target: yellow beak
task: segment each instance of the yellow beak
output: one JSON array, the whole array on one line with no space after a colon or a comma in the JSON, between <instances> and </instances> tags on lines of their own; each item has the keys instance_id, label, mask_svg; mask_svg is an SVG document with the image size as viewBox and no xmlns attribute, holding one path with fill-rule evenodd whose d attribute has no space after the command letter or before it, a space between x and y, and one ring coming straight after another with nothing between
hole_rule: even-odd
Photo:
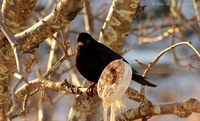
<instances>
[{"instance_id":1,"label":"yellow beak","mask_svg":"<svg viewBox=\"0 0 200 121\"><path fill-rule=\"evenodd\" d=\"M80 46L84 45L84 43L80 42L78 42L77 45Z\"/></svg>"}]
</instances>

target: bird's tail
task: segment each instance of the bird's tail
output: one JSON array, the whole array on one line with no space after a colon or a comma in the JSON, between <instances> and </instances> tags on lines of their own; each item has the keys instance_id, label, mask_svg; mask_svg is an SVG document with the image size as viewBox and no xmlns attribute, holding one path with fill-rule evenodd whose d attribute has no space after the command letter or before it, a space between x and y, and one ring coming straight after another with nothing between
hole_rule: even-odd
<instances>
[{"instance_id":1,"label":"bird's tail","mask_svg":"<svg viewBox=\"0 0 200 121\"><path fill-rule=\"evenodd\" d=\"M132 74L132 80L133 80L145 86L155 87L158 86L154 84L147 81L146 78L136 74Z\"/></svg>"}]
</instances>

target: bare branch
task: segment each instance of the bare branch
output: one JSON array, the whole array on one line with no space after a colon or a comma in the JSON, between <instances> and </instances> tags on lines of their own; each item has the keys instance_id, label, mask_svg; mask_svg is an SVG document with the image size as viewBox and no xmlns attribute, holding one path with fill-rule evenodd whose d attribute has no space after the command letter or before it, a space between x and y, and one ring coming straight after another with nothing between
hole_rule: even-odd
<instances>
[{"instance_id":1,"label":"bare branch","mask_svg":"<svg viewBox=\"0 0 200 121\"><path fill-rule=\"evenodd\" d=\"M133 109L129 109L129 110L121 114L117 117L117 121L126 120L133 120L138 119L144 117L152 116L157 115L170 114L174 114L182 118L187 117L193 112L198 113L200 113L200 109L199 111L200 105L200 101L196 100L198 99L191 98L191 99L181 102L171 102L167 103L159 104L152 105L152 108L148 110L144 110L145 107L141 106L143 107Z\"/></svg>"},{"instance_id":2,"label":"bare branch","mask_svg":"<svg viewBox=\"0 0 200 121\"><path fill-rule=\"evenodd\" d=\"M171 46L168 48L167 48L164 50L159 54L158 55L154 60L149 63L148 68L146 68L146 70L144 72L143 76L146 77L147 77L148 74L152 67L155 65L162 55L169 51L174 49L174 48L178 46L185 45L189 46L198 56L200 59L200 55L196 49L192 46L190 42L181 42L176 44L175 44Z\"/></svg>"},{"instance_id":3,"label":"bare branch","mask_svg":"<svg viewBox=\"0 0 200 121\"><path fill-rule=\"evenodd\" d=\"M180 9L178 12L176 8L177 4L176 0L171 0L171 3L170 10L172 14L175 18L180 20L184 25L186 27L195 33L197 33L195 34L199 37L197 38L200 38L200 34L198 30L189 24L188 23L184 16L183 15L180 11Z\"/></svg>"},{"instance_id":4,"label":"bare branch","mask_svg":"<svg viewBox=\"0 0 200 121\"><path fill-rule=\"evenodd\" d=\"M131 100L137 101L138 102L142 102L142 100L144 97L145 96L139 93L137 93L139 92L129 87L126 92L127 97Z\"/></svg>"},{"instance_id":5,"label":"bare branch","mask_svg":"<svg viewBox=\"0 0 200 121\"><path fill-rule=\"evenodd\" d=\"M3 20L3 21L8 28L11 33L14 34L15 34L22 31L26 29L29 23L30 18L31 14L29 10L31 10L35 7L37 0L16 0L18 1L13 0L11 1L3 0L2 9L2 15L4 19ZM2 40L3 36L0 36L0 40ZM1 47L1 43L0 45Z\"/></svg>"},{"instance_id":6,"label":"bare branch","mask_svg":"<svg viewBox=\"0 0 200 121\"><path fill-rule=\"evenodd\" d=\"M147 68L145 70L143 74L144 78L145 76L146 78L149 73L152 67L155 65L162 55L169 51L174 49L174 48L178 46L185 45L189 46L198 56L200 59L200 55L196 49L192 46L190 42L182 42L175 44L169 47L164 50L159 54L158 55L154 60L149 63ZM144 95L145 95L145 92L144 87L145 86L141 85L141 94ZM145 97L144 100L146 101Z\"/></svg>"},{"instance_id":7,"label":"bare branch","mask_svg":"<svg viewBox=\"0 0 200 121\"><path fill-rule=\"evenodd\" d=\"M200 27L200 0L193 0L193 3L196 14L198 22L198 26Z\"/></svg>"},{"instance_id":8,"label":"bare branch","mask_svg":"<svg viewBox=\"0 0 200 121\"><path fill-rule=\"evenodd\" d=\"M41 87L47 90L56 91L60 91L62 90L66 92L66 93L75 94L79 95L88 96L87 92L86 91L87 88L83 88L74 86L70 84L65 80L62 82L51 82L53 81L46 79L38 78L36 79L31 81L27 84L25 84L18 89L15 93L16 98L17 100L21 100L29 93L35 90L36 89Z\"/></svg>"},{"instance_id":9,"label":"bare branch","mask_svg":"<svg viewBox=\"0 0 200 121\"><path fill-rule=\"evenodd\" d=\"M165 32L161 34L156 37L149 38L147 37L141 37L140 35L139 40L139 44L148 43L157 42L163 40L170 35L176 33L180 31L179 28L180 27L174 27L176 28L173 27L171 28L170 28Z\"/></svg>"},{"instance_id":10,"label":"bare branch","mask_svg":"<svg viewBox=\"0 0 200 121\"><path fill-rule=\"evenodd\" d=\"M82 8L82 1L80 0L75 0L71 1L67 0L63 0L59 1L51 14L47 16L42 20L32 26L28 29L16 35L15 36L15 37L21 48L21 51L30 53L34 52L34 51L39 45L42 42L48 37L56 32L61 28L66 26L67 25L74 19L77 14Z\"/></svg>"},{"instance_id":11,"label":"bare branch","mask_svg":"<svg viewBox=\"0 0 200 121\"><path fill-rule=\"evenodd\" d=\"M113 0L113 2L107 17L105 22L101 30L99 38L99 41L103 43L111 48L116 52L121 54L125 43L128 35L130 31L134 20L138 14L140 0Z\"/></svg>"},{"instance_id":12,"label":"bare branch","mask_svg":"<svg viewBox=\"0 0 200 121\"><path fill-rule=\"evenodd\" d=\"M93 19L92 16L91 18L92 14L91 8L92 10L91 5L91 0L83 0L84 5L83 3L84 7L83 8L84 17L85 27L86 31L93 35L94 29L93 23Z\"/></svg>"}]
</instances>

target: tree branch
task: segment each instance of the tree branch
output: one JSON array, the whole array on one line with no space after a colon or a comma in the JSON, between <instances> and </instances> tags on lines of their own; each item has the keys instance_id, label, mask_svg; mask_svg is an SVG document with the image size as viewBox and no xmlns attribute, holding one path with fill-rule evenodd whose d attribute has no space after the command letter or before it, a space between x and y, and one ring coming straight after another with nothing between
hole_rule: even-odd
<instances>
[{"instance_id":1,"label":"tree branch","mask_svg":"<svg viewBox=\"0 0 200 121\"><path fill-rule=\"evenodd\" d=\"M25 96L38 88L42 88L41 87L47 90L56 91L60 91L62 90L66 92L66 93L75 94L79 95L88 96L87 92L86 91L87 88L85 88L77 87L73 85L68 83L67 80L65 80L61 82L54 82L50 80L41 78L37 78L37 79L31 81L27 84L25 84L18 89L15 93L16 98L18 101L23 99Z\"/></svg>"},{"instance_id":2,"label":"tree branch","mask_svg":"<svg viewBox=\"0 0 200 121\"><path fill-rule=\"evenodd\" d=\"M193 0L193 3L196 14L198 23L199 28L200 26L200 0Z\"/></svg>"},{"instance_id":3,"label":"tree branch","mask_svg":"<svg viewBox=\"0 0 200 121\"><path fill-rule=\"evenodd\" d=\"M7 116L2 116L3 115L7 115L11 108L13 104L12 100L14 101L11 96L11 82L13 78L13 72L16 68L16 62L15 64L16 61L19 69L21 68L19 62L19 50L17 46L16 48L17 42L13 38L12 34L15 34L23 30L27 27L28 19L30 15L29 11L27 11L27 7L32 10L35 5L36 1L37 0L22 0L18 1L14 0L9 0L11 1L4 0L2 4L1 11L1 28L4 32L0 31L0 82L0 98L1 96L0 103L0 114L4 119L0 119L1 120L5 121ZM5 34L7 36L8 40L5 38ZM28 4L26 7L24 3Z\"/></svg>"},{"instance_id":4,"label":"tree branch","mask_svg":"<svg viewBox=\"0 0 200 121\"><path fill-rule=\"evenodd\" d=\"M167 103L159 104L152 105L151 109L147 110L144 109L146 108L142 106L138 108L130 109L127 111L118 115L117 120L117 121L128 120L133 120L141 118L145 116L145 117L157 115L170 114L174 114L182 118L188 117L192 112L199 113L200 113L200 101L196 99L192 98L191 99L181 102L171 102Z\"/></svg>"},{"instance_id":5,"label":"tree branch","mask_svg":"<svg viewBox=\"0 0 200 121\"><path fill-rule=\"evenodd\" d=\"M68 0L60 0L55 7L52 13L43 19L26 30L22 32L15 35L16 40L19 44L22 52L33 53L36 48L37 47L38 47L41 42L42 42L48 37L67 25L72 21L80 10L82 10L82 1L80 0L72 0L74 1Z\"/></svg>"},{"instance_id":6,"label":"tree branch","mask_svg":"<svg viewBox=\"0 0 200 121\"><path fill-rule=\"evenodd\" d=\"M29 10L31 10L35 7L37 0L14 0L6 1L8 0L3 0L2 9L1 8L2 12L3 21L8 28L11 33L11 34L15 34L22 31L26 29L29 23L30 18L31 14ZM0 36L0 40L1 40L5 37L4 36ZM0 34L1 35L1 31ZM1 47L1 43L0 45Z\"/></svg>"},{"instance_id":7,"label":"tree branch","mask_svg":"<svg viewBox=\"0 0 200 121\"><path fill-rule=\"evenodd\" d=\"M84 7L83 8L84 17L85 27L86 31L90 33L92 36L94 31L93 18L90 16L94 16L92 14L91 8L92 10L91 5L91 0L83 0L84 5L83 3Z\"/></svg>"},{"instance_id":8,"label":"tree branch","mask_svg":"<svg viewBox=\"0 0 200 121\"><path fill-rule=\"evenodd\" d=\"M103 43L114 50L116 52L120 54L122 54L122 51L128 35L129 35L132 25L134 20L138 14L140 0L113 0L113 2L108 14L108 15L101 30L99 38L99 41Z\"/></svg>"}]
</instances>

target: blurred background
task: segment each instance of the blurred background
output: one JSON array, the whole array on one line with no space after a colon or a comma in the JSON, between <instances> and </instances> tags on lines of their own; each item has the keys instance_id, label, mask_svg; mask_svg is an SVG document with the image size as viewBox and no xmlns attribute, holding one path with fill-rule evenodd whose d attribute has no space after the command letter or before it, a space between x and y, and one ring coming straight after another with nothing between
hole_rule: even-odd
<instances>
[{"instance_id":1,"label":"blurred background","mask_svg":"<svg viewBox=\"0 0 200 121\"><path fill-rule=\"evenodd\" d=\"M170 0L141 0L141 6L145 6L144 11L140 13L133 23L132 29L127 39L124 49L124 54L123 56L131 65L135 69L142 75L145 69L145 68L134 61L135 59L147 65L162 51L167 48L176 43L184 41L190 41L197 50L200 50L199 28L194 7L193 1L189 0L176 0L177 13L183 17L181 20L174 17L170 10L170 7L172 3ZM199 84L200 85L200 63L195 53L187 46L184 45L177 47L172 51L165 53L153 67L148 76L149 81L158 85L156 88L146 87L146 97L155 104L157 103L176 102L180 102L192 98L200 99L199 91L200 92ZM90 16L93 22L92 25L92 34L94 38L98 40L100 30L104 22L112 3L112 0L91 0L90 8L91 12ZM41 74L47 70L47 62L51 48L48 39L42 43L35 53L35 57L37 58L37 67L34 67L28 79L29 81L37 77L38 68ZM84 78L79 75L74 67L74 57L73 57L62 64L62 66L53 74L60 76L59 80L62 80L66 78L72 83L80 86ZM53 107L53 119L56 121L65 121L67 117L74 98L76 97L70 94L66 94L58 99ZM76 36L78 33L86 31L86 27L84 21L84 14L82 10L70 24L69 29L66 33L66 37L71 46L70 51L74 52L76 44ZM40 20L52 11L57 1L51 0L39 0L33 14ZM196 113L192 113L188 118L183 118L173 115L154 116L148 120L150 121L200 121L200 115ZM37 95L32 97L29 102L30 111L33 114L29 116L30 120L36 119L35 116L37 112L34 111L33 105L37 105ZM165 37L164 33L174 26L178 27L179 31ZM137 107L139 104L127 99L127 107ZM139 91L141 86L138 83L132 82L130 86ZM55 52L56 58L55 56L54 62L61 56L59 48ZM55 98L61 93L57 92L51 92L51 97ZM186 21L190 27L186 26L183 21ZM14 121L22 120L15 117ZM144 42L145 38L149 40L148 42Z\"/></svg>"}]
</instances>

